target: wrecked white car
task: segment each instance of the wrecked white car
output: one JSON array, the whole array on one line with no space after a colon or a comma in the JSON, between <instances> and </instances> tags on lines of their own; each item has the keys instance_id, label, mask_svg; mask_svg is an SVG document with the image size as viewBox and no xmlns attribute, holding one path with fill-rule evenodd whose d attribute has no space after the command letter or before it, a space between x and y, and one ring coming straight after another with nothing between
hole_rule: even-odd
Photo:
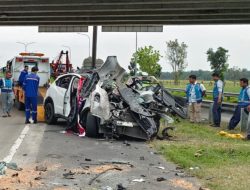
<instances>
[{"instance_id":1,"label":"wrecked white car","mask_svg":"<svg viewBox=\"0 0 250 190\"><path fill-rule=\"evenodd\" d=\"M145 88L140 84L144 81L136 77L132 78L130 83L124 83L122 80L126 70L119 65L116 56L110 56L100 69L89 72L84 72L80 74L68 74L60 76L48 89L44 104L47 124L54 124L58 118L62 118L66 119L68 128L78 133L85 131L87 136L96 137L103 135L113 137L127 136L142 139L149 140L157 135L160 125L160 119L169 119L168 114L176 114L184 118L186 117L186 110L180 102L176 101L174 97L159 84L149 85Z\"/></svg>"}]
</instances>

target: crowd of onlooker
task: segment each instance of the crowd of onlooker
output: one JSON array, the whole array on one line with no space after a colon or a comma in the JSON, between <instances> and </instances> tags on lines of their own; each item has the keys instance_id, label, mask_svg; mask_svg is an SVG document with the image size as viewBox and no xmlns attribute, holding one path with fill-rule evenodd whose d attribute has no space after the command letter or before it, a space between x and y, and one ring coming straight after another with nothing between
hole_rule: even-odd
<instances>
[{"instance_id":1,"label":"crowd of onlooker","mask_svg":"<svg viewBox=\"0 0 250 190\"><path fill-rule=\"evenodd\" d=\"M189 83L186 87L186 95L187 97L190 120L190 122L194 122L198 123L201 122L201 110L202 100L206 93L206 88L202 83L198 83L196 75L189 75ZM248 113L250 112L250 89L249 82L247 78L240 78L240 84L241 90L238 99L238 103L234 112L228 124L228 130L234 130L239 123L241 118L241 111L243 108L245 112ZM213 117L213 122L212 127L220 127L221 123L221 114L223 98L224 86L224 82L220 79L220 75L217 73L213 73L212 78L214 82L213 95L213 107L212 111ZM250 140L250 127L248 127L246 138L248 140Z\"/></svg>"}]
</instances>

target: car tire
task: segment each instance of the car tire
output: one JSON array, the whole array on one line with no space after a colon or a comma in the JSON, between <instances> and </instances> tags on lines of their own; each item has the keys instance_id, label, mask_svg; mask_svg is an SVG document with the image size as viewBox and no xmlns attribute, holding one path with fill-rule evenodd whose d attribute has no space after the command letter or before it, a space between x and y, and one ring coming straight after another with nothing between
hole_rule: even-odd
<instances>
[{"instance_id":1,"label":"car tire","mask_svg":"<svg viewBox=\"0 0 250 190\"><path fill-rule=\"evenodd\" d=\"M25 110L25 106L24 103L20 102L17 98L16 102L16 106L19 111L24 111Z\"/></svg>"},{"instance_id":2,"label":"car tire","mask_svg":"<svg viewBox=\"0 0 250 190\"><path fill-rule=\"evenodd\" d=\"M86 122L86 136L90 137L94 137L95 138L99 136L98 129L99 131L99 124L98 119L89 112L88 111Z\"/></svg>"},{"instance_id":3,"label":"car tire","mask_svg":"<svg viewBox=\"0 0 250 190\"><path fill-rule=\"evenodd\" d=\"M46 123L50 125L55 124L56 124L57 120L57 118L55 116L54 107L52 103L50 102L49 102L45 104L45 117Z\"/></svg>"}]
</instances>

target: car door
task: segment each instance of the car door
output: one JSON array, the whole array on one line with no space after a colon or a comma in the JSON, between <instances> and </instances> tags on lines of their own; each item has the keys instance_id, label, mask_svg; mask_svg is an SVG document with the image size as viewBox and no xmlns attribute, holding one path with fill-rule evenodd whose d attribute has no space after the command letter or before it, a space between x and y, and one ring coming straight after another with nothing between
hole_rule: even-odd
<instances>
[{"instance_id":1,"label":"car door","mask_svg":"<svg viewBox=\"0 0 250 190\"><path fill-rule=\"evenodd\" d=\"M64 115L64 110L65 98L66 94L71 82L72 78L72 76L71 75L68 75L64 76L55 81L56 86L55 91L53 94L54 105L55 109L55 113L57 114Z\"/></svg>"},{"instance_id":2,"label":"car door","mask_svg":"<svg viewBox=\"0 0 250 190\"><path fill-rule=\"evenodd\" d=\"M72 77L69 87L66 92L64 98L64 102L63 115L66 117L68 117L70 113L71 109L72 106L78 106L76 105L72 105L72 99L72 98L76 98L78 85L79 79L79 77L75 76L73 77Z\"/></svg>"}]
</instances>

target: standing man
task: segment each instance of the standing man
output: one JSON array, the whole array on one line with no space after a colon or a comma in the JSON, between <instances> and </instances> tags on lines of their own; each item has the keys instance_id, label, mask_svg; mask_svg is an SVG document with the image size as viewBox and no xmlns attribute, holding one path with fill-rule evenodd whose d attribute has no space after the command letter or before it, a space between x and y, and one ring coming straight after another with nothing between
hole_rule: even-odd
<instances>
[{"instance_id":1,"label":"standing man","mask_svg":"<svg viewBox=\"0 0 250 190\"><path fill-rule=\"evenodd\" d=\"M221 119L221 110L222 102L223 98L224 84L222 80L220 80L220 75L218 73L214 73L213 72L212 77L214 81L213 96L213 119L214 123L211 125L214 127L220 127Z\"/></svg>"},{"instance_id":2,"label":"standing man","mask_svg":"<svg viewBox=\"0 0 250 190\"><path fill-rule=\"evenodd\" d=\"M22 88L23 84L23 83L25 79L26 75L28 75L28 71L29 67L26 65L25 64L24 69L25 70L21 71L18 82L19 86L21 86Z\"/></svg>"},{"instance_id":3,"label":"standing man","mask_svg":"<svg viewBox=\"0 0 250 190\"><path fill-rule=\"evenodd\" d=\"M196 75L190 75L189 78L189 83L186 88L186 94L189 105L189 109L190 121L192 123L196 122L199 123L201 122L201 107L202 99L205 94L206 90L203 84L197 83L196 79L197 79Z\"/></svg>"},{"instance_id":4,"label":"standing man","mask_svg":"<svg viewBox=\"0 0 250 190\"><path fill-rule=\"evenodd\" d=\"M0 82L1 93L2 101L2 106L3 112L2 117L11 117L10 111L11 111L13 104L13 96L14 98L13 89L13 83L11 79L12 76L10 71L6 71L5 78L1 79Z\"/></svg>"},{"instance_id":5,"label":"standing man","mask_svg":"<svg viewBox=\"0 0 250 190\"><path fill-rule=\"evenodd\" d=\"M40 78L37 76L38 68L36 67L32 67L31 72L31 74L28 74L25 78L25 79L23 83L23 88L25 92L25 109L26 119L25 124L29 124L30 123L29 118L30 120L30 111L32 114L32 118L34 123L36 124L37 122L37 105L38 91Z\"/></svg>"},{"instance_id":6,"label":"standing man","mask_svg":"<svg viewBox=\"0 0 250 190\"><path fill-rule=\"evenodd\" d=\"M247 112L247 108L250 104L250 86L248 84L249 80L245 78L241 78L240 81L240 85L242 88L240 92L240 94L238 98L238 105L237 105L233 115L229 123L228 128L229 130L233 130L236 127L240 121L241 117L241 109L244 108L245 108Z\"/></svg>"}]
</instances>

